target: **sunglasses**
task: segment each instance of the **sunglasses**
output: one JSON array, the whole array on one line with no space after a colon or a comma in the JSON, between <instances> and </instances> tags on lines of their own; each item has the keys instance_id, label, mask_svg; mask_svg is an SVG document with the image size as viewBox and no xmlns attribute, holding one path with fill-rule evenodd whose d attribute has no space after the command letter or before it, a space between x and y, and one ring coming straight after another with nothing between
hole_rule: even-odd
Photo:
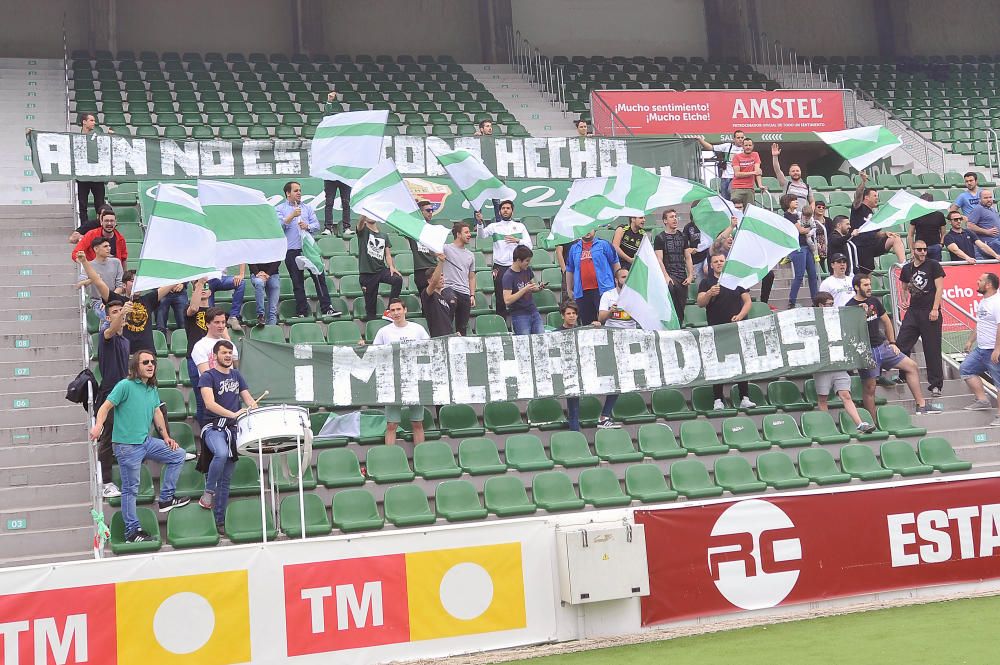
<instances>
[{"instance_id":1,"label":"sunglasses","mask_svg":"<svg viewBox=\"0 0 1000 665\"><path fill-rule=\"evenodd\" d=\"M157 360L148 359L146 360L142 360L138 363L143 366L154 365L155 367Z\"/></svg>"},{"instance_id":2,"label":"sunglasses","mask_svg":"<svg viewBox=\"0 0 1000 665\"><path fill-rule=\"evenodd\" d=\"M924 248L914 247L912 251L917 252L927 252L927 248Z\"/></svg>"}]
</instances>

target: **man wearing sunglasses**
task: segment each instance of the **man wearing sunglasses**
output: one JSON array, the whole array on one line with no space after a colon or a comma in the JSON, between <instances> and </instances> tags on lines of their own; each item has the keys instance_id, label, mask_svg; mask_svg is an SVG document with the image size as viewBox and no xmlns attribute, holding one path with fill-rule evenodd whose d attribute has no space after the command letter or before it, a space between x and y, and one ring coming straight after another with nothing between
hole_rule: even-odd
<instances>
[{"instance_id":1,"label":"man wearing sunglasses","mask_svg":"<svg viewBox=\"0 0 1000 665\"><path fill-rule=\"evenodd\" d=\"M136 498L139 486L141 463L148 459L162 463L159 513L165 513L189 503L190 499L174 497L175 486L185 459L185 451L170 437L165 417L160 407L162 403L157 388L155 355L149 351L139 351L130 358L127 378L117 383L98 411L90 436L95 441L100 438L109 414L114 411L112 438L114 453L118 461L122 479L121 498L122 514L125 524L125 541L131 543L158 540L160 536L146 533L141 527L136 511ZM155 425L162 439L149 436L150 425Z\"/></svg>"},{"instance_id":2,"label":"man wearing sunglasses","mask_svg":"<svg viewBox=\"0 0 1000 665\"><path fill-rule=\"evenodd\" d=\"M1000 255L984 242L974 233L967 228L963 228L964 216L960 211L950 211L948 217L951 226L950 230L946 233L942 242L953 258L963 260L968 264L976 264L978 256L982 255L989 259L1000 259Z\"/></svg>"},{"instance_id":3,"label":"man wearing sunglasses","mask_svg":"<svg viewBox=\"0 0 1000 665\"><path fill-rule=\"evenodd\" d=\"M899 279L906 287L909 294L909 304L897 337L897 346L903 354L910 356L917 339L921 339L926 363L929 391L932 397L940 397L944 379L941 353L942 339L942 322L940 310L945 272L938 261L928 258L928 243L918 238L912 245L912 260L902 267Z\"/></svg>"}]
</instances>

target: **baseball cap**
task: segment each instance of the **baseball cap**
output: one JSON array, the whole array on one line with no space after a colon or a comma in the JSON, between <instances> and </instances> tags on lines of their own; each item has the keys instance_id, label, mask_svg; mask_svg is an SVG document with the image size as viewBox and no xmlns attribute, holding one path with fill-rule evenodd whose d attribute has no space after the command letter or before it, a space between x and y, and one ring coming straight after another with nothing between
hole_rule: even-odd
<instances>
[{"instance_id":1,"label":"baseball cap","mask_svg":"<svg viewBox=\"0 0 1000 665\"><path fill-rule=\"evenodd\" d=\"M821 201L816 201L815 206L818 207L822 206L823 207L827 207L827 203L825 201L819 200Z\"/></svg>"},{"instance_id":2,"label":"baseball cap","mask_svg":"<svg viewBox=\"0 0 1000 665\"><path fill-rule=\"evenodd\" d=\"M847 257L842 253L835 253L830 258L830 263L841 262L839 261L847 262Z\"/></svg>"}]
</instances>

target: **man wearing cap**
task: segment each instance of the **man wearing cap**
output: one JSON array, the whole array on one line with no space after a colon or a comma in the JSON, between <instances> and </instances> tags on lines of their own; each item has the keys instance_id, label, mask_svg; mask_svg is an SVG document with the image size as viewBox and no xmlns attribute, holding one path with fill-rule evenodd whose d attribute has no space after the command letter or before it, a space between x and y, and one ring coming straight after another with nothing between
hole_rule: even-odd
<instances>
[{"instance_id":1,"label":"man wearing cap","mask_svg":"<svg viewBox=\"0 0 1000 665\"><path fill-rule=\"evenodd\" d=\"M823 280L818 290L833 295L835 307L843 307L855 296L851 278L847 273L848 263L847 257L842 252L830 256L830 262L832 274Z\"/></svg>"}]
</instances>

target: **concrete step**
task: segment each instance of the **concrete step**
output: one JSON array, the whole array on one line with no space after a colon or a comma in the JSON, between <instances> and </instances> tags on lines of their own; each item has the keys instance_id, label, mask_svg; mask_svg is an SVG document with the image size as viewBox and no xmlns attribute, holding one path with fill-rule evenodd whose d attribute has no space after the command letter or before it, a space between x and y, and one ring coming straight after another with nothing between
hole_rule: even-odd
<instances>
[{"instance_id":1,"label":"concrete step","mask_svg":"<svg viewBox=\"0 0 1000 665\"><path fill-rule=\"evenodd\" d=\"M4 420L14 414L27 408L36 409L60 408L72 403L65 399L65 387L59 390L28 392L11 391L9 388L0 393L0 420ZM26 407L18 406L20 404L26 404L31 405ZM78 409L82 412L82 407L77 406Z\"/></svg>"},{"instance_id":2,"label":"concrete step","mask_svg":"<svg viewBox=\"0 0 1000 665\"><path fill-rule=\"evenodd\" d=\"M27 288L3 287L0 296L0 310L16 309L61 308L72 310L78 307L80 300L79 295L72 291L58 294L48 291L45 287L39 288Z\"/></svg>"},{"instance_id":3,"label":"concrete step","mask_svg":"<svg viewBox=\"0 0 1000 665\"><path fill-rule=\"evenodd\" d=\"M79 330L71 330L67 332L46 332L19 334L13 333L0 333L0 349L14 349L26 351L33 347L53 348L65 346L74 346L79 347L81 343L81 338Z\"/></svg>"},{"instance_id":4,"label":"concrete step","mask_svg":"<svg viewBox=\"0 0 1000 665\"><path fill-rule=\"evenodd\" d=\"M78 423L82 426L85 421L85 413L80 406L63 400L64 406L50 406L36 408L32 406L25 408L0 410L0 420L4 425L6 429L36 427L44 425L49 426L58 423ZM75 437L79 440L80 436L79 430Z\"/></svg>"},{"instance_id":5,"label":"concrete step","mask_svg":"<svg viewBox=\"0 0 1000 665\"><path fill-rule=\"evenodd\" d=\"M79 314L71 311L58 310L63 316L48 320L36 319L37 312L31 311L22 311L12 310L13 316L27 315L31 318L24 320L0 320L0 334L33 337L39 334L43 334L54 329L67 330L73 330L80 327ZM80 344L80 333L76 331L77 344Z\"/></svg>"},{"instance_id":6,"label":"concrete step","mask_svg":"<svg viewBox=\"0 0 1000 665\"><path fill-rule=\"evenodd\" d=\"M51 464L83 464L86 468L87 462L87 456L94 445L85 441L86 435L82 423L77 427L77 440L69 443L60 443L44 444L35 442L13 445L0 445L0 469L18 466L31 466Z\"/></svg>"},{"instance_id":7,"label":"concrete step","mask_svg":"<svg viewBox=\"0 0 1000 665\"><path fill-rule=\"evenodd\" d=\"M92 506L89 500L84 500L58 504L54 503L43 507L27 509L0 508L0 524L6 525L9 520L24 520L30 528L38 530L67 529L86 527L92 520L90 513Z\"/></svg>"},{"instance_id":8,"label":"concrete step","mask_svg":"<svg viewBox=\"0 0 1000 665\"><path fill-rule=\"evenodd\" d=\"M63 306L57 307L36 307L33 299L21 299L16 307L7 307L0 310L0 324L22 324L30 322L35 323L43 322L49 331L56 329L63 330L69 329L61 323L68 320L79 323L80 315L79 306L68 308ZM20 315L29 314L31 318L25 319Z\"/></svg>"},{"instance_id":9,"label":"concrete step","mask_svg":"<svg viewBox=\"0 0 1000 665\"><path fill-rule=\"evenodd\" d=\"M0 206L0 219L7 219L24 220L27 216L31 220L50 219L67 221L65 222L72 223L74 214L74 210L71 205L63 204L47 204L41 205L31 206L29 216L24 206Z\"/></svg>"},{"instance_id":10,"label":"concrete step","mask_svg":"<svg viewBox=\"0 0 1000 665\"><path fill-rule=\"evenodd\" d=\"M88 433L87 416L80 406L76 405L77 412L62 413L63 422L57 422L49 421L42 424L22 425L11 426L6 422L0 430L0 449L9 448L17 448L27 445L57 445L78 444L87 439Z\"/></svg>"},{"instance_id":11,"label":"concrete step","mask_svg":"<svg viewBox=\"0 0 1000 665\"><path fill-rule=\"evenodd\" d=\"M91 498L91 481L85 465L49 465L53 469L41 467L26 467L0 472L0 511L15 512L25 512L40 508L75 503L89 503ZM8 480L18 483L9 485ZM27 477L27 483L20 482Z\"/></svg>"},{"instance_id":12,"label":"concrete step","mask_svg":"<svg viewBox=\"0 0 1000 665\"><path fill-rule=\"evenodd\" d=\"M8 351L0 352L0 379L17 376L17 369L27 367L29 376L54 376L63 375L68 371L81 371L85 365L82 353L82 348L78 345L73 355L68 358L47 358L25 357L13 359L3 358L3 354Z\"/></svg>"},{"instance_id":13,"label":"concrete step","mask_svg":"<svg viewBox=\"0 0 1000 665\"><path fill-rule=\"evenodd\" d=\"M0 395L6 396L20 394L52 391L64 395L67 385L75 378L77 374L61 374L49 376L39 375L19 376L10 381L0 381Z\"/></svg>"},{"instance_id":14,"label":"concrete step","mask_svg":"<svg viewBox=\"0 0 1000 665\"><path fill-rule=\"evenodd\" d=\"M75 344L63 346L34 346L22 349L0 349L0 366L6 363L23 363L39 361L48 362L63 360L82 361L82 343L78 340ZM5 376L1 371L0 376Z\"/></svg>"},{"instance_id":15,"label":"concrete step","mask_svg":"<svg viewBox=\"0 0 1000 665\"><path fill-rule=\"evenodd\" d=\"M88 560L94 558L93 550L89 548L84 550L74 551L70 551L60 554L34 555L0 558L0 568L4 568L35 565L47 565L72 561Z\"/></svg>"},{"instance_id":16,"label":"concrete step","mask_svg":"<svg viewBox=\"0 0 1000 665\"><path fill-rule=\"evenodd\" d=\"M90 523L73 527L32 530L30 523L25 531L8 531L0 532L0 550L5 558L0 560L0 565L25 565L38 562L48 557L65 557L79 552L82 559L84 552L92 552L94 528ZM82 505L78 508L90 510L88 506ZM89 522L90 516L86 515Z\"/></svg>"}]
</instances>

